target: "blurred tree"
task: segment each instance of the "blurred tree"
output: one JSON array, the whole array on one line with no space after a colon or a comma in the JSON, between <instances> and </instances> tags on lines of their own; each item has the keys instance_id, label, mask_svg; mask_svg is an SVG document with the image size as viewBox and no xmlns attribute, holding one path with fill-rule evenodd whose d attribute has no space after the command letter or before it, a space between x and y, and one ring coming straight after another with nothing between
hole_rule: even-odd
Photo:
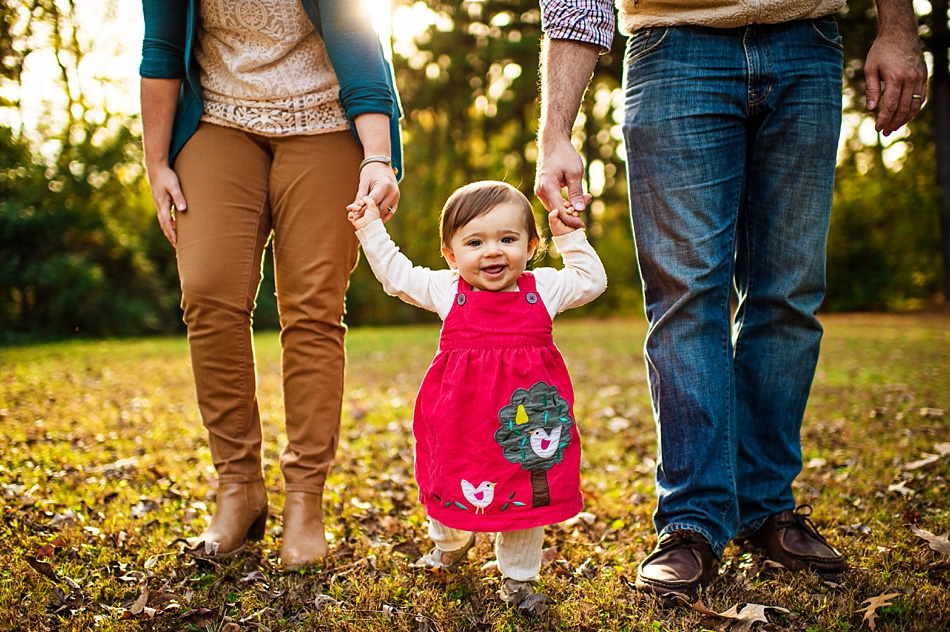
<instances>
[{"instance_id":1,"label":"blurred tree","mask_svg":"<svg viewBox=\"0 0 950 632\"><path fill-rule=\"evenodd\" d=\"M2 79L20 92L25 59L40 39L53 51L59 70L58 80L50 83L61 90L62 107L42 120L42 154L27 141L20 118L20 128L0 127L0 302L0 334L8 341L24 335L48 337L125 335L178 330L177 298L169 271L174 269L172 249L160 247L160 232L155 228L141 167L140 141L130 128L130 121L91 106L81 90L78 70L88 50L78 32L74 0L40 0L29 2L2 0L4 15L0 41L5 51ZM19 97L1 105L18 109Z\"/></svg>"},{"instance_id":2,"label":"blurred tree","mask_svg":"<svg viewBox=\"0 0 950 632\"><path fill-rule=\"evenodd\" d=\"M864 60L877 32L874 0L850 0L838 17L844 44L844 81L845 113L852 118L850 137L844 140L837 173L836 196L828 247L828 300L825 307L831 310L900 309L918 306L940 293L942 283L944 296L950 299L950 217L947 210L950 199L950 126L946 120L950 113L947 92L947 9L945 0L932 2L933 11L922 14L920 30L925 50L933 56L934 68L930 101L913 122L887 139L878 134L875 142L869 142L873 114L866 112ZM940 187L945 211L940 212L941 194ZM937 170L943 173L941 185Z\"/></svg>"}]
</instances>

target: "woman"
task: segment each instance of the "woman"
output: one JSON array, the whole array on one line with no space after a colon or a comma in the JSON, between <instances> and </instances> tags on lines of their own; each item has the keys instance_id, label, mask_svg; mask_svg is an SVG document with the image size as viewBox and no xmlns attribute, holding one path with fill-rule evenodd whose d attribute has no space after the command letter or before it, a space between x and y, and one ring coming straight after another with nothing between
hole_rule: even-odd
<instances>
[{"instance_id":1,"label":"woman","mask_svg":"<svg viewBox=\"0 0 950 632\"><path fill-rule=\"evenodd\" d=\"M272 234L280 328L287 443L279 459L286 492L280 557L285 568L300 568L327 554L321 502L323 486L338 440L343 380L343 303L348 277L357 260L357 242L346 216L345 205L368 194L390 218L400 197L395 174L400 167L397 100L390 70L368 18L360 13L360 2L346 0L143 0L145 34L140 75L145 162L159 221L166 238L175 246L198 401L219 483L216 510L207 529L191 541L210 555L234 555L263 534L268 510L261 470L261 427L256 397L251 318L260 281L264 246Z\"/></svg>"}]
</instances>

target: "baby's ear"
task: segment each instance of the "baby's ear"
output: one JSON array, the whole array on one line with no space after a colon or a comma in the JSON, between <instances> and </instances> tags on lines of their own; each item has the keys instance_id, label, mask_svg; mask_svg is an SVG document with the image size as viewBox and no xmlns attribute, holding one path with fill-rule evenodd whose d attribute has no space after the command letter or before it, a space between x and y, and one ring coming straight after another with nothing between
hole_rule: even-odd
<instances>
[{"instance_id":1,"label":"baby's ear","mask_svg":"<svg viewBox=\"0 0 950 632\"><path fill-rule=\"evenodd\" d=\"M441 249L441 254L446 260L449 265L452 269L457 269L457 266L454 254L451 250L444 246Z\"/></svg>"}]
</instances>

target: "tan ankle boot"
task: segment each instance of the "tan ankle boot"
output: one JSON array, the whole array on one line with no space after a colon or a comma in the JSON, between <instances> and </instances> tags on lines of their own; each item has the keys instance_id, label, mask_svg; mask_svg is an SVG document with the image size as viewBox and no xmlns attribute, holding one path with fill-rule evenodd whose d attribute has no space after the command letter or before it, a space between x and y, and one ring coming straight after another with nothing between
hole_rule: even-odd
<instances>
[{"instance_id":1,"label":"tan ankle boot","mask_svg":"<svg viewBox=\"0 0 950 632\"><path fill-rule=\"evenodd\" d=\"M263 480L251 483L226 483L219 486L216 496L216 508L210 524L199 536L186 539L194 549L203 544L204 549L197 552L212 557L228 557L239 553L244 550L247 540L257 541L263 539L268 511L266 492Z\"/></svg>"},{"instance_id":2,"label":"tan ankle boot","mask_svg":"<svg viewBox=\"0 0 950 632\"><path fill-rule=\"evenodd\" d=\"M280 555L283 566L289 570L295 570L314 563L327 554L328 546L324 529L324 516L322 508L322 495L303 492L287 492L283 512L283 531Z\"/></svg>"}]
</instances>

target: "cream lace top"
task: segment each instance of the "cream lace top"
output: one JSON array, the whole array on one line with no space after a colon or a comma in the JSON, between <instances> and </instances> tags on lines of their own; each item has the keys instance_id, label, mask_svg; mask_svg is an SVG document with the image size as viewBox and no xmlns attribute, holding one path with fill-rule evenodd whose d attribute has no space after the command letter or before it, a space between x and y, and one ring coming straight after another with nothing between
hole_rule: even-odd
<instances>
[{"instance_id":1,"label":"cream lace top","mask_svg":"<svg viewBox=\"0 0 950 632\"><path fill-rule=\"evenodd\" d=\"M204 110L201 120L271 136L318 134L348 129L348 123L339 100L339 84L321 39L298 0L200 0L200 20L196 33L195 55L201 70Z\"/></svg>"}]
</instances>

